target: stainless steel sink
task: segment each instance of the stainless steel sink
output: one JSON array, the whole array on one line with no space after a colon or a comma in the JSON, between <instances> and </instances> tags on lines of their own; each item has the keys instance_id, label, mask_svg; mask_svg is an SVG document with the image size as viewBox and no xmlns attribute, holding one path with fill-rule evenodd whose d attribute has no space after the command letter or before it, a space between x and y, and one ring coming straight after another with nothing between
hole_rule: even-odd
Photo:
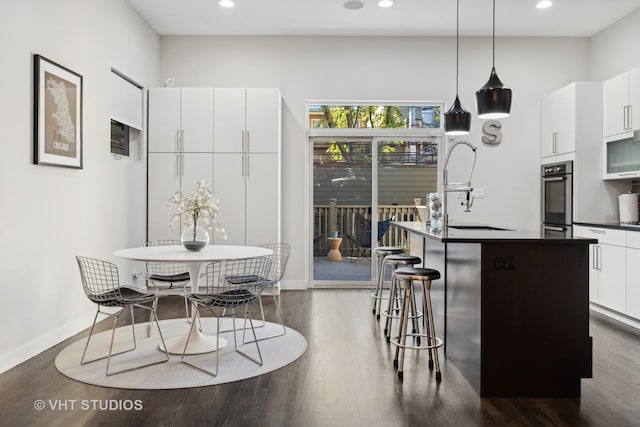
<instances>
[{"instance_id":1,"label":"stainless steel sink","mask_svg":"<svg viewBox=\"0 0 640 427\"><path fill-rule=\"evenodd\" d=\"M508 229L500 228L491 226L477 225L450 225L447 227L452 229L469 230L487 230L508 231Z\"/></svg>"}]
</instances>

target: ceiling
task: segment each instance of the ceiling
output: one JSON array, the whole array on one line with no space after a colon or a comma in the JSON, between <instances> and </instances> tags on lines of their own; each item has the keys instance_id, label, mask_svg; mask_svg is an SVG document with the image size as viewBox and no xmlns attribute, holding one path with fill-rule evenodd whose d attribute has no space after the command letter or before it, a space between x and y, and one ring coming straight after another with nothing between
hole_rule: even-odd
<instances>
[{"instance_id":1,"label":"ceiling","mask_svg":"<svg viewBox=\"0 0 640 427\"><path fill-rule=\"evenodd\" d=\"M364 6L354 11L344 7L345 0L235 0L236 6L230 9L220 7L217 0L126 0L160 35L235 35L288 36L454 36L456 20L456 0L396 0L393 7L384 9L377 6L378 0L359 0ZM540 10L535 7L537 0L496 0L496 36L519 36L590 37L640 7L640 0L554 0L554 5L550 9ZM492 0L460 0L460 36L491 36Z\"/></svg>"}]
</instances>

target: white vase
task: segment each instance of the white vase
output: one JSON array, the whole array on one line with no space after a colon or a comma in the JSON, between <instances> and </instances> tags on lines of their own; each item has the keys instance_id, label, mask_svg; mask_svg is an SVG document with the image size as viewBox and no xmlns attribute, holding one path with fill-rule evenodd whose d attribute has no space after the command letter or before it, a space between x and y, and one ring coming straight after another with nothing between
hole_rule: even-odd
<instances>
[{"instance_id":1,"label":"white vase","mask_svg":"<svg viewBox=\"0 0 640 427\"><path fill-rule=\"evenodd\" d=\"M198 226L190 226L182 232L181 237L181 241L184 247L189 250L195 251L199 251L206 247L209 242L209 235L205 228Z\"/></svg>"}]
</instances>

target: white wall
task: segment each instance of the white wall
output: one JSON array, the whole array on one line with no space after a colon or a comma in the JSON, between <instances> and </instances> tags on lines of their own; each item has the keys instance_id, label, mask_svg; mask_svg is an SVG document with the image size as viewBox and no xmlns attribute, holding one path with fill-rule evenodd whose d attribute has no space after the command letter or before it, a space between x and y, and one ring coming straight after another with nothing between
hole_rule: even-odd
<instances>
[{"instance_id":1,"label":"white wall","mask_svg":"<svg viewBox=\"0 0 640 427\"><path fill-rule=\"evenodd\" d=\"M305 100L442 100L452 103L455 93L455 38L249 37L192 37L162 36L161 41L160 81L173 76L176 86L249 87L279 87L283 95L283 239L292 244L292 255L283 288L304 287L305 235L305 214L301 201L305 199ZM474 185L485 189L487 199L477 200L471 214L452 212L451 217L519 228L537 229L539 220L539 100L541 96L575 80L587 80L589 39L506 38L496 40L496 66L500 77L513 91L512 117L503 120L503 143L497 147L482 146L480 141L481 121L474 117L469 141L479 146L478 162L473 181ZM460 48L460 94L463 105L475 115L474 94L488 79L491 67L491 40L487 38L462 38ZM461 149L451 160L451 180L455 179L457 167L468 167Z\"/></svg>"},{"instance_id":2,"label":"white wall","mask_svg":"<svg viewBox=\"0 0 640 427\"><path fill-rule=\"evenodd\" d=\"M637 9L626 17L591 38L590 55L590 69L589 71L591 80L602 81L608 79L624 72L640 66L640 50L637 43L640 39L640 9Z\"/></svg>"},{"instance_id":3,"label":"white wall","mask_svg":"<svg viewBox=\"0 0 640 427\"><path fill-rule=\"evenodd\" d=\"M115 249L145 243L145 216L146 166L144 161L115 160L109 153L110 111L109 85L112 66L145 85L157 82L159 38L123 0L20 0L1 0L0 37L2 96L3 104L1 117L3 149L0 158L0 198L2 202L0 226L0 258L2 262L2 283L0 287L0 323L2 327L0 350L0 373L89 326L95 310L82 291L75 255L79 254L116 261L111 254ZM40 54L83 75L83 128L84 170L32 165L33 118L33 54Z\"/></svg>"}]
</instances>

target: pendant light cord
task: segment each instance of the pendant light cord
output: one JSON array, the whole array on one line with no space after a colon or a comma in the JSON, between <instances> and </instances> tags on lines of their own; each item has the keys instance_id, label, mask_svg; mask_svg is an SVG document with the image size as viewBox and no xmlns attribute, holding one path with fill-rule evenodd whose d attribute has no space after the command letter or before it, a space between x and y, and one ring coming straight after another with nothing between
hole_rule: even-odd
<instances>
[{"instance_id":1,"label":"pendant light cord","mask_svg":"<svg viewBox=\"0 0 640 427\"><path fill-rule=\"evenodd\" d=\"M456 0L456 96L458 96L459 90L458 92L459 72L459 0Z\"/></svg>"},{"instance_id":2,"label":"pendant light cord","mask_svg":"<svg viewBox=\"0 0 640 427\"><path fill-rule=\"evenodd\" d=\"M495 68L495 0L493 0L493 21L492 40L492 68Z\"/></svg>"}]
</instances>

